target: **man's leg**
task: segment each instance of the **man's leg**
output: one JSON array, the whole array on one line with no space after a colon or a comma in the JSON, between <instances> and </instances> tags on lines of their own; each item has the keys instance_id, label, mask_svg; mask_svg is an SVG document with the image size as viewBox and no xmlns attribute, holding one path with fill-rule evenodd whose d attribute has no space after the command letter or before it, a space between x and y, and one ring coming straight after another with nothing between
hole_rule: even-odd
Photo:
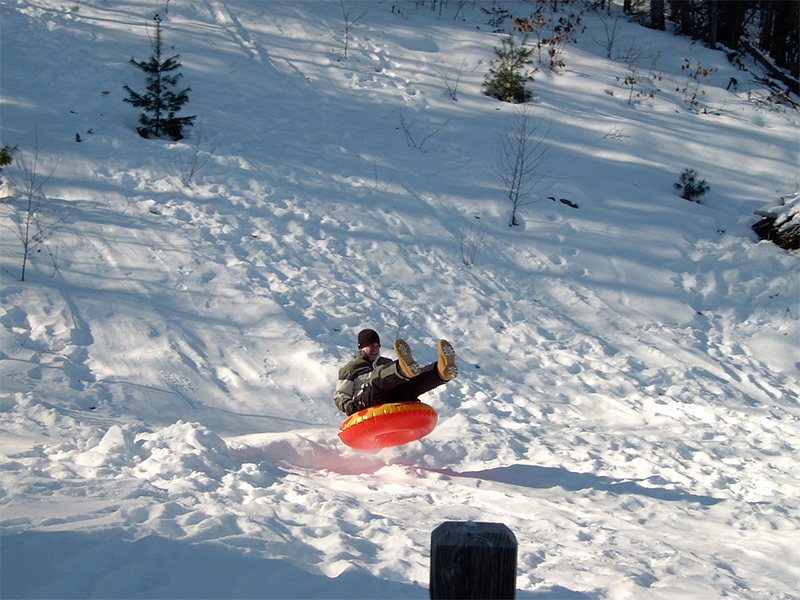
<instances>
[{"instance_id":1,"label":"man's leg","mask_svg":"<svg viewBox=\"0 0 800 600\"><path fill-rule=\"evenodd\" d=\"M417 401L421 395L438 387L457 377L459 372L456 363L455 352L451 344L446 340L442 339L437 343L438 361L421 369L419 375L391 389L387 394L390 402Z\"/></svg>"},{"instance_id":2,"label":"man's leg","mask_svg":"<svg viewBox=\"0 0 800 600\"><path fill-rule=\"evenodd\" d=\"M397 362L396 361L389 364L378 367L372 373L369 381L360 394L356 399L360 410L379 404L390 402L387 397L391 390L409 381L408 378L403 375Z\"/></svg>"},{"instance_id":3,"label":"man's leg","mask_svg":"<svg viewBox=\"0 0 800 600\"><path fill-rule=\"evenodd\" d=\"M419 396L436 388L447 383L437 374L437 363L432 363L422 368L419 375L411 379L407 380L392 388L386 391L384 395L384 402L405 402L418 400Z\"/></svg>"}]
</instances>

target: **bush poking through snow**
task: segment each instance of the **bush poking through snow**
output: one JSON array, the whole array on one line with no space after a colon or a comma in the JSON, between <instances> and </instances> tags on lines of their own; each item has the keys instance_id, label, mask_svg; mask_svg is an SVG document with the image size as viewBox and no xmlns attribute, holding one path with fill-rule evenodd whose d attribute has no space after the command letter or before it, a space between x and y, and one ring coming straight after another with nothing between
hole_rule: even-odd
<instances>
[{"instance_id":1,"label":"bush poking through snow","mask_svg":"<svg viewBox=\"0 0 800 600\"><path fill-rule=\"evenodd\" d=\"M462 261L465 266L472 266L484 245L482 233L482 226L469 225L462 230L460 243L461 257Z\"/></svg>"},{"instance_id":2,"label":"bush poking through snow","mask_svg":"<svg viewBox=\"0 0 800 600\"><path fill-rule=\"evenodd\" d=\"M705 180L697 181L697 172L693 169L685 169L680 178L680 181L674 184L675 189L682 190L681 197L692 202L700 203L700 197L707 193L710 189Z\"/></svg>"},{"instance_id":3,"label":"bush poking through snow","mask_svg":"<svg viewBox=\"0 0 800 600\"><path fill-rule=\"evenodd\" d=\"M142 137L148 138L152 135L156 137L168 136L176 141L183 138L182 128L193 124L194 116L177 117L176 113L189 101L188 94L190 87L176 93L172 89L183 76L179 73L171 74L181 66L177 55L162 60L161 18L158 14L154 18L156 25L156 30L152 45L153 54L148 61L137 61L131 57L130 62L147 74L147 93L141 95L131 89L128 85L123 86L129 95L124 101L144 110L139 120L141 126L137 130Z\"/></svg>"}]
</instances>

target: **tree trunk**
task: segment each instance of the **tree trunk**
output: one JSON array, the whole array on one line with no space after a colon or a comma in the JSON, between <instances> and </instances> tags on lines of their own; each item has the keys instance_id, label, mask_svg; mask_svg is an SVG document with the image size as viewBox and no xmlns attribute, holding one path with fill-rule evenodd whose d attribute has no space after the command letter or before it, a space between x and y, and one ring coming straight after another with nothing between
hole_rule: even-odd
<instances>
[{"instance_id":1,"label":"tree trunk","mask_svg":"<svg viewBox=\"0 0 800 600\"><path fill-rule=\"evenodd\" d=\"M681 34L686 35L694 39L695 35L695 30L693 22L693 9L691 0L669 0L670 12L674 19L679 25L679 30Z\"/></svg>"},{"instance_id":2,"label":"tree trunk","mask_svg":"<svg viewBox=\"0 0 800 600\"><path fill-rule=\"evenodd\" d=\"M665 7L664 0L651 0L650 9L651 27L654 29L664 31L665 29Z\"/></svg>"},{"instance_id":3,"label":"tree trunk","mask_svg":"<svg viewBox=\"0 0 800 600\"><path fill-rule=\"evenodd\" d=\"M718 28L719 16L718 12L719 8L719 0L708 0L708 13L709 27L707 41L709 45L713 48L716 46L718 39Z\"/></svg>"}]
</instances>

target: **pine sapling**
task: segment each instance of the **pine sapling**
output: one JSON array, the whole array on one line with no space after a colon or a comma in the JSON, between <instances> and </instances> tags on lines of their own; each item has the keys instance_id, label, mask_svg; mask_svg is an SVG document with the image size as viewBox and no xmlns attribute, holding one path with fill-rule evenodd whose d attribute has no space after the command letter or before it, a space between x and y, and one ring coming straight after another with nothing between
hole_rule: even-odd
<instances>
[{"instance_id":1,"label":"pine sapling","mask_svg":"<svg viewBox=\"0 0 800 600\"><path fill-rule=\"evenodd\" d=\"M2 175L3 169L12 164L14 155L18 150L17 146L11 147L4 143L0 149L0 200L5 200L9 192L6 180Z\"/></svg>"},{"instance_id":2,"label":"pine sapling","mask_svg":"<svg viewBox=\"0 0 800 600\"><path fill-rule=\"evenodd\" d=\"M4 143L0 150L0 171L1 173L3 168L9 166L13 160L13 156L17 150L17 146L11 147Z\"/></svg>"},{"instance_id":3,"label":"pine sapling","mask_svg":"<svg viewBox=\"0 0 800 600\"><path fill-rule=\"evenodd\" d=\"M162 59L161 17L157 14L154 18L156 25L155 37L152 41L153 54L148 61L137 61L131 57L130 62L146 73L147 92L141 95L134 91L127 85L123 86L130 96L123 100L144 111L139 120L141 126L136 129L143 138L167 136L177 141L183 138L182 127L191 126L196 116L176 117L182 106L189 101L188 94L190 87L178 92L172 90L183 75L174 72L181 66L178 55Z\"/></svg>"},{"instance_id":4,"label":"pine sapling","mask_svg":"<svg viewBox=\"0 0 800 600\"><path fill-rule=\"evenodd\" d=\"M502 40L501 46L494 49L495 55L483 85L485 94L505 102L518 103L527 102L531 97L531 93L525 87L527 83L533 81L534 70L530 70L532 49L525 47L525 38L520 45L516 45L515 38L513 34Z\"/></svg>"},{"instance_id":5,"label":"pine sapling","mask_svg":"<svg viewBox=\"0 0 800 600\"><path fill-rule=\"evenodd\" d=\"M685 169L680 178L680 181L674 184L674 188L682 190L681 198L700 204L700 197L709 191L710 187L707 185L706 180L697 181L697 172L693 169Z\"/></svg>"}]
</instances>

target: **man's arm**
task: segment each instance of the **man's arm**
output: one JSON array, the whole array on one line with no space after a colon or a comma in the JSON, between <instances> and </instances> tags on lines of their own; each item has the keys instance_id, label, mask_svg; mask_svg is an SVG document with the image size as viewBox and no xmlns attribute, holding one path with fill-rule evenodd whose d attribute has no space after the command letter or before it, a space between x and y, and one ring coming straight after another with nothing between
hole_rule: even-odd
<instances>
[{"instance_id":1,"label":"man's arm","mask_svg":"<svg viewBox=\"0 0 800 600\"><path fill-rule=\"evenodd\" d=\"M347 412L345 408L346 403L353 400L354 386L354 381L347 377L339 379L337 383L336 388L333 394L333 399L335 404L340 411L345 413Z\"/></svg>"}]
</instances>

